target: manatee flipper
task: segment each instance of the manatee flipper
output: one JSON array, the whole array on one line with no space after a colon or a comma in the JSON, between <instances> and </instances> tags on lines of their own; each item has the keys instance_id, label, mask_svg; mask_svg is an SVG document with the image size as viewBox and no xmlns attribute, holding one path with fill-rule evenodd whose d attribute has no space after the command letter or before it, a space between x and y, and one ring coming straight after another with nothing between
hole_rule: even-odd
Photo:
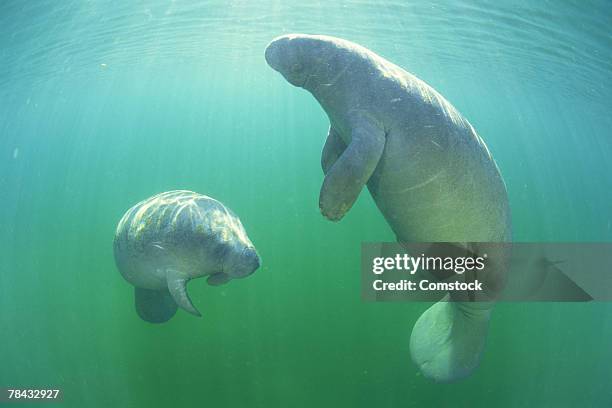
<instances>
[{"instance_id":1,"label":"manatee flipper","mask_svg":"<svg viewBox=\"0 0 612 408\"><path fill-rule=\"evenodd\" d=\"M199 311L193 306L186 289L187 279L176 270L168 269L166 273L167 279L168 289L172 297L178 306L184 310L196 316L200 317L201 315Z\"/></svg>"},{"instance_id":2,"label":"manatee flipper","mask_svg":"<svg viewBox=\"0 0 612 408\"><path fill-rule=\"evenodd\" d=\"M333 165L342 154L346 148L345 144L342 140L337 132L330 126L327 138L325 144L323 148L321 159L321 164L324 174L327 174Z\"/></svg>"},{"instance_id":3,"label":"manatee flipper","mask_svg":"<svg viewBox=\"0 0 612 408\"><path fill-rule=\"evenodd\" d=\"M369 179L376 167L384 149L385 139L385 131L365 115L352 120L351 142L329 170L325 177L321 190L319 203L322 214L330 220L335 221L340 220L352 206L357 198L363 187Z\"/></svg>"},{"instance_id":4,"label":"manatee flipper","mask_svg":"<svg viewBox=\"0 0 612 408\"><path fill-rule=\"evenodd\" d=\"M417 321L413 329L410 340L411 357L418 366L424 376L438 382L452 382L469 376L478 366L485 346L491 312L490 305L476 305L470 306L463 302L450 302L447 294L444 299L436 303L424 312Z\"/></svg>"},{"instance_id":5,"label":"manatee flipper","mask_svg":"<svg viewBox=\"0 0 612 408\"><path fill-rule=\"evenodd\" d=\"M153 290L135 287L135 307L138 315L144 320L151 323L162 323L167 321L174 316L178 308L177 305L167 290Z\"/></svg>"},{"instance_id":6,"label":"manatee flipper","mask_svg":"<svg viewBox=\"0 0 612 408\"><path fill-rule=\"evenodd\" d=\"M230 281L231 277L226 273L220 272L210 275L207 280L207 283L212 286L216 286L224 284Z\"/></svg>"}]
</instances>

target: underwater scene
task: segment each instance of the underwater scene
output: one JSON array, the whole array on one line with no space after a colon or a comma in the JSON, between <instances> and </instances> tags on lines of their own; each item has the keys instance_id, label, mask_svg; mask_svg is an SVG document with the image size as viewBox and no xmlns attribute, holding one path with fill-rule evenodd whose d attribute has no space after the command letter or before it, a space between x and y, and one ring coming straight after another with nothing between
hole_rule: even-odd
<instances>
[{"instance_id":1,"label":"underwater scene","mask_svg":"<svg viewBox=\"0 0 612 408\"><path fill-rule=\"evenodd\" d=\"M612 242L612 3L605 0L567 1L209 1L5 0L0 8L0 391L60 389L61 399L0 398L0 405L98 407L612 407L612 304L608 302L504 302L466 311L465 302L366 302L361 298L361 243L403 241L488 241L592 243ZM441 312L446 319L422 319Z\"/></svg>"}]
</instances>

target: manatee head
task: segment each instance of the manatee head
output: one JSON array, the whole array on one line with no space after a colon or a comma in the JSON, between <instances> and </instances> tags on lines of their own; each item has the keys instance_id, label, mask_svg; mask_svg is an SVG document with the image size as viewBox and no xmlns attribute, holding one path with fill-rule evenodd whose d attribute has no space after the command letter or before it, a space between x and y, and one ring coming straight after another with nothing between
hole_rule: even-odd
<instances>
[{"instance_id":1,"label":"manatee head","mask_svg":"<svg viewBox=\"0 0 612 408\"><path fill-rule=\"evenodd\" d=\"M344 41L331 37L319 35L291 34L275 38L266 48L265 57L269 66L283 75L288 82L295 86L304 88L311 91L320 84L332 82L339 72L342 72L346 65L346 59L342 57L344 49Z\"/></svg>"},{"instance_id":2,"label":"manatee head","mask_svg":"<svg viewBox=\"0 0 612 408\"><path fill-rule=\"evenodd\" d=\"M232 278L242 278L250 275L258 269L261 263L259 256L254 246L248 237L246 232L240 220L227 210L230 215L226 217L221 235L223 243L224 251L221 262L222 264L222 271Z\"/></svg>"}]
</instances>

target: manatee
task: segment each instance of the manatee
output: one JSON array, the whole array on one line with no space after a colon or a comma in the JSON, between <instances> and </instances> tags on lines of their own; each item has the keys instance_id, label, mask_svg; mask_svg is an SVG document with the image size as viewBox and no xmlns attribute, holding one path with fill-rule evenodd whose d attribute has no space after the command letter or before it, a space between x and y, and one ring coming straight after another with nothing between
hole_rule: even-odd
<instances>
[{"instance_id":1,"label":"manatee","mask_svg":"<svg viewBox=\"0 0 612 408\"><path fill-rule=\"evenodd\" d=\"M420 79L364 47L342 39L319 35L290 34L276 38L266 48L265 57L269 66L280 73L291 84L309 91L319 103L329 118L330 126L321 157L324 179L320 193L319 205L323 215L333 221L338 221L348 212L365 185L399 242L470 242L505 242L511 239L510 213L506 189L499 170L488 149L471 124L440 94ZM424 312L414 326L410 341L411 357L425 376L439 382L449 382L468 376L478 365L484 348L493 301L470 302L447 296Z\"/></svg>"},{"instance_id":2,"label":"manatee","mask_svg":"<svg viewBox=\"0 0 612 408\"><path fill-rule=\"evenodd\" d=\"M135 288L135 304L137 313L143 320L153 323L162 323L173 317L179 307L193 315L200 316L199 312L191 302L185 286L192 279L208 275L207 284L220 285L236 278L243 278L253 273L260 265L260 259L240 220L231 210L215 199L190 191L179 190L161 193L138 203L127 211L118 224L114 240L114 254L117 267L122 276Z\"/></svg>"}]
</instances>

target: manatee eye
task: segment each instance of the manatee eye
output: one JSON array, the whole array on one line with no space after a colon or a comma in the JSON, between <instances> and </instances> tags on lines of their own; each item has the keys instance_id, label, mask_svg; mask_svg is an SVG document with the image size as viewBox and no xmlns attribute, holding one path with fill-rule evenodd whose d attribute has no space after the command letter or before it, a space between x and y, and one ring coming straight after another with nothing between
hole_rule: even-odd
<instances>
[{"instance_id":1,"label":"manatee eye","mask_svg":"<svg viewBox=\"0 0 612 408\"><path fill-rule=\"evenodd\" d=\"M303 65L299 63L295 63L290 67L290 71L293 73L298 73L302 71L303 69Z\"/></svg>"}]
</instances>

